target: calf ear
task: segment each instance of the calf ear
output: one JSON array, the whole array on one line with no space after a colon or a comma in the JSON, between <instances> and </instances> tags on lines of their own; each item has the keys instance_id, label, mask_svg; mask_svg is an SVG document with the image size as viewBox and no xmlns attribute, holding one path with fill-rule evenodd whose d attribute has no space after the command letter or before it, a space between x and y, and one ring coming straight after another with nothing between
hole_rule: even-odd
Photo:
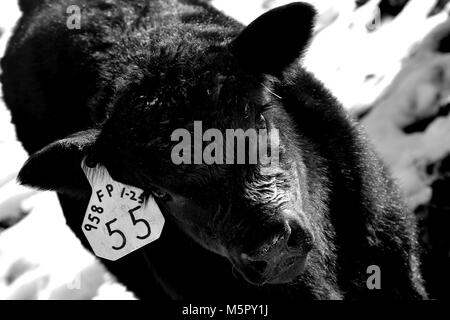
<instances>
[{"instance_id":1,"label":"calf ear","mask_svg":"<svg viewBox=\"0 0 450 320\"><path fill-rule=\"evenodd\" d=\"M296 2L273 9L262 15L245 28L242 32L231 44L231 50L244 67L253 72L269 74L278 76L291 64L297 59L301 57L308 44L312 34L316 12L314 8L308 4L300 2Z\"/></svg>"},{"instance_id":2,"label":"calf ear","mask_svg":"<svg viewBox=\"0 0 450 320\"><path fill-rule=\"evenodd\" d=\"M89 184L81 168L81 162L83 158L89 154L96 140L98 133L97 129L79 132L62 140L55 141L31 156L24 165L19 173L18 177L19 183L44 190L52 190L78 197L82 196L89 191Z\"/></svg>"}]
</instances>

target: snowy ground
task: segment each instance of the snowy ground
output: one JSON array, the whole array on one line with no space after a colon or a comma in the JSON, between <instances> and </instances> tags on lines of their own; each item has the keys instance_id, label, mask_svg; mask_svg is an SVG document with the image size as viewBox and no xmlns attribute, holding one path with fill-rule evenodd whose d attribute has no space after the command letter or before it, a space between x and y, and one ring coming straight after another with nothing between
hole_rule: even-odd
<instances>
[{"instance_id":1,"label":"snowy ground","mask_svg":"<svg viewBox=\"0 0 450 320\"><path fill-rule=\"evenodd\" d=\"M445 11L428 18L427 13L438 2L434 0L410 0L406 8L393 20L378 20L376 7L379 1L372 0L356 11L353 0L308 0L316 5L320 13L317 25L316 36L305 60L307 68L312 71L325 83L350 111L356 114L372 109L371 113L362 120L373 142L399 182L409 206L413 209L429 204L435 191L432 186L439 178L439 166L450 154L450 117L439 110L450 101L450 59L446 53L437 53L432 50L436 36L427 36L438 25L446 21L440 28L450 35L450 26ZM66 226L55 194L50 192L38 192L18 185L14 180L27 155L16 138L9 114L0 100L0 299L129 299L134 297L112 278L95 258L81 247L80 243ZM291 1L275 0L212 0L213 4L244 23L249 22L267 9ZM0 57L19 13L15 0L1 0L0 5ZM408 134L402 129L421 120L430 118L430 124L424 128ZM442 75L437 84L436 73Z\"/></svg>"},{"instance_id":2,"label":"snowy ground","mask_svg":"<svg viewBox=\"0 0 450 320\"><path fill-rule=\"evenodd\" d=\"M124 287L114 281L95 257L83 249L79 241L67 227L55 193L49 192L40 192L18 185L15 180L17 172L28 156L16 139L13 125L10 122L10 116L2 101L0 101L0 299L129 299L134 297ZM0 38L0 56L1 56L13 26L20 13L14 0L1 0L0 5L0 28L3 32ZM27 216L11 228L3 229L25 216Z\"/></svg>"}]
</instances>

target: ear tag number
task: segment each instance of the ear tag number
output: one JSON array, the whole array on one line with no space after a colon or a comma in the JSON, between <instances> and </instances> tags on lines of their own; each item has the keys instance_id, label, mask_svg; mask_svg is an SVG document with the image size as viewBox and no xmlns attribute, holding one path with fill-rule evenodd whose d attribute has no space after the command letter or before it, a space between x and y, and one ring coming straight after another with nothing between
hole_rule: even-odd
<instances>
[{"instance_id":1,"label":"ear tag number","mask_svg":"<svg viewBox=\"0 0 450 320\"><path fill-rule=\"evenodd\" d=\"M113 261L117 260L138 249L158 239L164 226L164 218L155 200L150 196L146 202L142 189L123 184L112 179L105 167L98 165L94 168L87 167L83 159L81 166L92 188L92 194L83 220L82 229L96 256Z\"/></svg>"}]
</instances>

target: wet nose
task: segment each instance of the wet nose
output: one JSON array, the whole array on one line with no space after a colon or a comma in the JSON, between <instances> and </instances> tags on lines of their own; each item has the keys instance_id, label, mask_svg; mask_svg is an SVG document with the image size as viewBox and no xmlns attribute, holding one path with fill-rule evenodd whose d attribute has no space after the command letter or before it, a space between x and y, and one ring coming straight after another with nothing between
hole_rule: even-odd
<instances>
[{"instance_id":1,"label":"wet nose","mask_svg":"<svg viewBox=\"0 0 450 320\"><path fill-rule=\"evenodd\" d=\"M306 258L308 253L312 248L313 241L312 236L302 225L299 221L292 219L271 226L272 233L267 228L262 232L265 236L263 241L253 250L241 252L234 261L234 265L247 280L254 284L260 285L279 276L285 275L288 270L294 270L294 276L298 272L302 272L305 265Z\"/></svg>"},{"instance_id":2,"label":"wet nose","mask_svg":"<svg viewBox=\"0 0 450 320\"><path fill-rule=\"evenodd\" d=\"M268 231L264 239L257 249L252 252L245 253L250 259L259 260L269 260L281 254L302 254L309 251L312 245L312 236L305 229L297 219L289 219L273 226L270 231Z\"/></svg>"},{"instance_id":3,"label":"wet nose","mask_svg":"<svg viewBox=\"0 0 450 320\"><path fill-rule=\"evenodd\" d=\"M269 264L274 263L281 259L293 256L305 255L312 249L312 235L308 232L305 229L298 220L292 219L273 225L271 231L267 231L265 238L256 249L241 253L241 258L246 265L250 267L255 271L260 273L265 271Z\"/></svg>"},{"instance_id":4,"label":"wet nose","mask_svg":"<svg viewBox=\"0 0 450 320\"><path fill-rule=\"evenodd\" d=\"M306 226L302 226L300 222L292 219L288 221L289 228L289 232L286 243L286 246L289 253L298 254L305 254L309 252L312 248L313 244L313 237L311 233L306 229Z\"/></svg>"}]
</instances>

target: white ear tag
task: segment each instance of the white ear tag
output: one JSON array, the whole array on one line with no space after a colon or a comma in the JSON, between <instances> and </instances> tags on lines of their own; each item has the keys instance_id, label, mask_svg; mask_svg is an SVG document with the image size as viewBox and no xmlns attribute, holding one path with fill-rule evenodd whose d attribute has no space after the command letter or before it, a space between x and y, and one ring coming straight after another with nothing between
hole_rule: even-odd
<instances>
[{"instance_id":1,"label":"white ear tag","mask_svg":"<svg viewBox=\"0 0 450 320\"><path fill-rule=\"evenodd\" d=\"M81 166L92 188L92 193L82 225L82 229L96 256L114 261L158 239L162 231L165 220L153 197L149 197L145 202L143 190L113 180L105 167L98 165L94 168L87 167L83 159Z\"/></svg>"}]
</instances>

